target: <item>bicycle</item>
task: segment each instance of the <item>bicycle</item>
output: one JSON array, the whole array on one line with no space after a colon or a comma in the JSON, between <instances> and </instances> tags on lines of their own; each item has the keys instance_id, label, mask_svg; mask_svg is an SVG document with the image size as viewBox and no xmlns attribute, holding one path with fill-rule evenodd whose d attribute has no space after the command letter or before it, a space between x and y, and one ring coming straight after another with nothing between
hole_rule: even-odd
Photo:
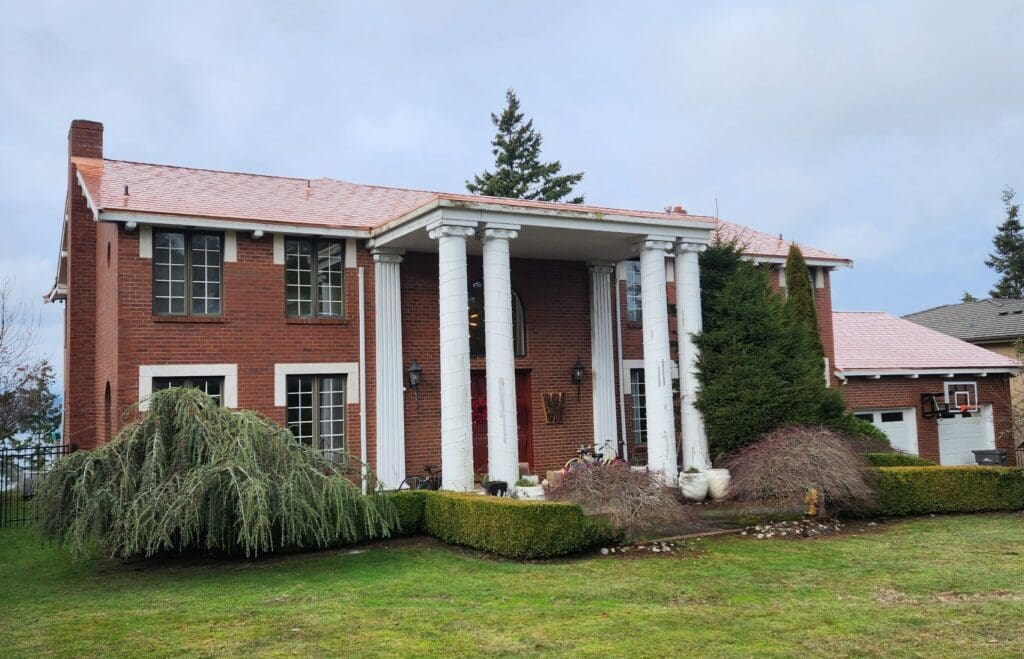
<instances>
[{"instance_id":1,"label":"bicycle","mask_svg":"<svg viewBox=\"0 0 1024 659\"><path fill-rule=\"evenodd\" d=\"M605 458L603 453L597 453L590 447L586 445L581 445L577 451L577 456L566 462L561 473L566 474L576 469L598 465L607 465L620 460L617 456L613 456Z\"/></svg>"},{"instance_id":2,"label":"bicycle","mask_svg":"<svg viewBox=\"0 0 1024 659\"><path fill-rule=\"evenodd\" d=\"M435 465L424 465L423 469L427 476L417 475L408 476L397 489L418 490L439 490L441 487L441 469Z\"/></svg>"}]
</instances>

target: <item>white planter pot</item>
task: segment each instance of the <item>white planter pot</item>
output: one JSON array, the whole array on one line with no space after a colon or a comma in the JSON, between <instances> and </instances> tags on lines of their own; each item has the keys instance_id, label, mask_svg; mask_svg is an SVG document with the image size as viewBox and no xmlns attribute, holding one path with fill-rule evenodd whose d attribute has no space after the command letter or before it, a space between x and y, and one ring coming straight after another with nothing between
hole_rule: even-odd
<instances>
[{"instance_id":1,"label":"white planter pot","mask_svg":"<svg viewBox=\"0 0 1024 659\"><path fill-rule=\"evenodd\" d=\"M533 486L516 486L516 495L518 499L535 500L544 500L544 487L541 485L535 485Z\"/></svg>"},{"instance_id":2,"label":"white planter pot","mask_svg":"<svg viewBox=\"0 0 1024 659\"><path fill-rule=\"evenodd\" d=\"M731 478L728 469L709 469L706 473L708 477L708 495L713 499L717 500L725 498L728 492L728 488Z\"/></svg>"},{"instance_id":3,"label":"white planter pot","mask_svg":"<svg viewBox=\"0 0 1024 659\"><path fill-rule=\"evenodd\" d=\"M698 502L702 501L707 497L709 484L707 474L702 472L694 473L684 473L679 473L679 486L684 497L688 500Z\"/></svg>"}]
</instances>

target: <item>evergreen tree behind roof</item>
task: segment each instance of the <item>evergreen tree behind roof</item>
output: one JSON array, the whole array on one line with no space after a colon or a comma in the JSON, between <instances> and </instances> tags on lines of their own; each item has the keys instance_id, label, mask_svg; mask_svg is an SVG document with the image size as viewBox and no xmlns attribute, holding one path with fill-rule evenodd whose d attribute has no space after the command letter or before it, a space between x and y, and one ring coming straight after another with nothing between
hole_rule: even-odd
<instances>
[{"instance_id":1,"label":"evergreen tree behind roof","mask_svg":"<svg viewBox=\"0 0 1024 659\"><path fill-rule=\"evenodd\" d=\"M1019 218L1020 204L1014 203L1015 191L1008 187L1002 192L1002 200L1006 209L1006 219L998 228L993 240L994 251L984 263L1001 275L1000 279L989 293L994 298L1024 298L1024 229Z\"/></svg>"},{"instance_id":2,"label":"evergreen tree behind roof","mask_svg":"<svg viewBox=\"0 0 1024 659\"><path fill-rule=\"evenodd\" d=\"M584 200L583 194L567 199L584 176L583 172L563 174L560 161L541 163L542 135L534 129L532 119L524 121L524 115L520 110L520 104L514 90L508 89L506 93L507 104L501 115L491 114L491 119L498 131L492 141L492 153L495 157L495 172L487 170L475 176L472 182L466 181L467 190L474 194L528 200L582 204Z\"/></svg>"}]
</instances>

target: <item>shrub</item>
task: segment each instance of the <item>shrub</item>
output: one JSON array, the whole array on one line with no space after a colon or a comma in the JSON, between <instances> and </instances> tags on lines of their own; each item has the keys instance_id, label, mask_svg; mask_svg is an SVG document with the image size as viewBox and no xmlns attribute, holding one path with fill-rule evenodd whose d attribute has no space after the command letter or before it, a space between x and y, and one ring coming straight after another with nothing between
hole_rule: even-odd
<instances>
[{"instance_id":1,"label":"shrub","mask_svg":"<svg viewBox=\"0 0 1024 659\"><path fill-rule=\"evenodd\" d=\"M746 261L740 261L705 305L704 331L693 338L700 352L697 362L697 377L700 384L696 404L704 415L711 455L715 458L749 445L764 433L788 425L814 425L841 415L844 405L839 390L827 388L822 372L822 359L813 344L811 334L803 323L794 322L784 310L780 296L771 290L767 273ZM728 248L712 246L701 258Z\"/></svg>"},{"instance_id":2,"label":"shrub","mask_svg":"<svg viewBox=\"0 0 1024 659\"><path fill-rule=\"evenodd\" d=\"M576 504L548 502L532 502L473 494L429 491L425 493L425 530L431 535L445 542L467 546L491 552L506 557L521 559L545 558L575 553L610 539L612 535L605 527L585 517L582 509Z\"/></svg>"},{"instance_id":3,"label":"shrub","mask_svg":"<svg viewBox=\"0 0 1024 659\"><path fill-rule=\"evenodd\" d=\"M58 462L40 485L36 502L43 536L71 548L76 557L95 544L109 555L122 557L201 550L249 556L281 550L325 546L387 535L396 522L394 509L384 497L364 497L352 482L335 471L334 465L319 453L300 445L286 429L249 411L233 411L217 406L209 396L195 389L174 388L152 394L149 412L121 432L117 439L93 451L77 452Z\"/></svg>"},{"instance_id":4,"label":"shrub","mask_svg":"<svg viewBox=\"0 0 1024 659\"><path fill-rule=\"evenodd\" d=\"M570 471L557 486L548 489L549 499L577 503L587 515L600 515L615 529L631 540L654 533L664 535L673 532L680 532L694 525L697 517L690 507L684 506L670 489L665 487L661 479L646 470L634 471L625 463L604 464Z\"/></svg>"},{"instance_id":5,"label":"shrub","mask_svg":"<svg viewBox=\"0 0 1024 659\"><path fill-rule=\"evenodd\" d=\"M840 434L856 453L878 453L894 451L886 433L872 423L848 414L823 422L826 427Z\"/></svg>"},{"instance_id":6,"label":"shrub","mask_svg":"<svg viewBox=\"0 0 1024 659\"><path fill-rule=\"evenodd\" d=\"M424 531L424 515L426 491L422 490L392 492L386 495L395 510L397 518L397 528L395 534L406 535L414 535Z\"/></svg>"},{"instance_id":7,"label":"shrub","mask_svg":"<svg viewBox=\"0 0 1024 659\"><path fill-rule=\"evenodd\" d=\"M1024 510L1024 469L1013 468L970 466L946 467L919 467L888 467L874 470L872 481L878 492L877 505L871 509L871 513L892 516L949 513L963 513Z\"/></svg>"},{"instance_id":8,"label":"shrub","mask_svg":"<svg viewBox=\"0 0 1024 659\"><path fill-rule=\"evenodd\" d=\"M916 466L935 466L936 463L908 454L893 451L895 452L869 453L862 453L861 456L868 464L875 467Z\"/></svg>"},{"instance_id":9,"label":"shrub","mask_svg":"<svg viewBox=\"0 0 1024 659\"><path fill-rule=\"evenodd\" d=\"M809 427L791 426L765 434L758 442L735 455L726 463L731 472L730 497L741 502L778 505L794 509L803 507L806 494L812 488L818 492L821 509L830 508L855 509L870 505L874 494L870 485L867 465L855 454L841 437L824 427Z\"/></svg>"}]
</instances>

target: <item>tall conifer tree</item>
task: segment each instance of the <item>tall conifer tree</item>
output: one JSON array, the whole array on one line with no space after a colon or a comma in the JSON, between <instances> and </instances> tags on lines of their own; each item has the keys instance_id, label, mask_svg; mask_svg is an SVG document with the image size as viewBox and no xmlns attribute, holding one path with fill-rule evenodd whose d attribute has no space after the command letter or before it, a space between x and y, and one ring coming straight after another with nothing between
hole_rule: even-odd
<instances>
[{"instance_id":1,"label":"tall conifer tree","mask_svg":"<svg viewBox=\"0 0 1024 659\"><path fill-rule=\"evenodd\" d=\"M561 174L562 164L558 161L541 163L542 135L534 129L532 119L524 121L519 102L514 91L510 88L506 94L506 106L501 115L491 114L491 120L498 130L492 142L492 153L495 157L495 172L487 170L475 176L472 182L466 181L467 190L474 194L520 199L581 204L585 200L582 194L565 199L573 194L575 186L582 180L584 173Z\"/></svg>"},{"instance_id":2,"label":"tall conifer tree","mask_svg":"<svg viewBox=\"0 0 1024 659\"><path fill-rule=\"evenodd\" d=\"M786 310L791 320L806 331L808 341L819 356L824 357L824 352L819 333L814 291L811 281L810 272L800 249L796 244L791 244L787 255L785 276L787 295L785 305Z\"/></svg>"},{"instance_id":3,"label":"tall conifer tree","mask_svg":"<svg viewBox=\"0 0 1024 659\"><path fill-rule=\"evenodd\" d=\"M990 295L997 298L1024 298L1024 229L1019 218L1020 205L1014 202L1015 192L1012 188L1007 187L1001 195L1006 211L1006 219L998 228L993 240L994 251L984 263L1001 275Z\"/></svg>"}]
</instances>

